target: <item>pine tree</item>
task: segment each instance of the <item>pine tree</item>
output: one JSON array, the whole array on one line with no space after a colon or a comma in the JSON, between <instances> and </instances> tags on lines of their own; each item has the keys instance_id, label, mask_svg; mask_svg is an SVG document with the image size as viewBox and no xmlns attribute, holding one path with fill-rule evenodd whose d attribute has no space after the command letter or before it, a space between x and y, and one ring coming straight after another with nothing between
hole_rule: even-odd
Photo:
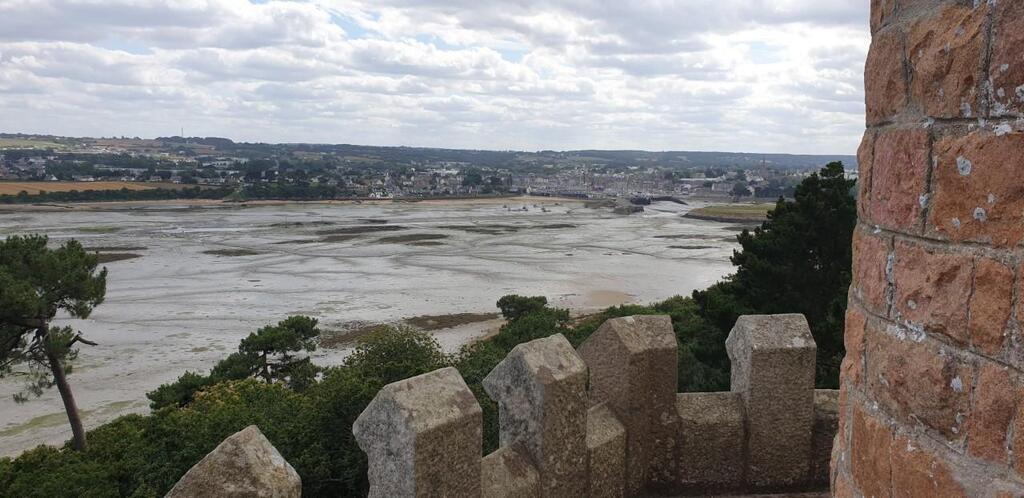
<instances>
[{"instance_id":1,"label":"pine tree","mask_svg":"<svg viewBox=\"0 0 1024 498\"><path fill-rule=\"evenodd\" d=\"M106 267L97 272L97 255L89 253L74 239L55 249L48 248L46 236L28 236L12 236L0 243L0 378L15 375L27 375L26 390L14 396L16 402L25 402L30 395L40 396L45 389L57 385L72 429L75 449L85 450L87 446L85 431L67 377L71 372L71 363L77 356L77 343L95 345L71 327L52 327L51 322L59 310L75 318L87 318L95 307L104 301L106 286Z\"/></svg>"}]
</instances>

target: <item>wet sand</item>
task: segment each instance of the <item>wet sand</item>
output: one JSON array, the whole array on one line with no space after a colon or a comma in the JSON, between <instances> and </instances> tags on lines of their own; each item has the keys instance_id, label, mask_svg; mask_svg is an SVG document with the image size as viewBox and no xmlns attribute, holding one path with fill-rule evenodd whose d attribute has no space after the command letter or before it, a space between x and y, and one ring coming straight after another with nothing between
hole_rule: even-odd
<instances>
[{"instance_id":1,"label":"wet sand","mask_svg":"<svg viewBox=\"0 0 1024 498\"><path fill-rule=\"evenodd\" d=\"M304 205L367 205L418 204L431 206L516 204L520 205L547 204L569 202L579 202L579 199L555 197L531 196L495 196L493 197L460 197L417 199L413 198L387 199L331 200L298 201L294 200L267 200L229 201L213 199L179 199L124 201L86 202L64 203L54 202L31 204L0 204L0 213L38 212L96 211L140 209L166 207L239 208L269 206Z\"/></svg>"},{"instance_id":2,"label":"wet sand","mask_svg":"<svg viewBox=\"0 0 1024 498\"><path fill-rule=\"evenodd\" d=\"M653 302L709 286L731 270L733 226L681 217L690 207L658 202L641 215L621 216L566 200L516 198L405 203L272 203L245 207L164 202L102 208L0 214L0 234L46 233L56 242L76 237L87 247L130 248L141 257L107 263L109 271L107 298L88 320L66 320L99 346L83 347L70 381L89 428L126 413L148 411L145 393L189 370L206 370L236 348L239 340L259 327L298 313L318 317L324 330L340 330L351 323L393 323L408 317L497 312L495 301L505 294L545 295L551 304L581 314L628 302ZM19 406L10 397L21 387L14 378L0 381L0 454L9 455L40 443L61 443L70 435L56 389ZM463 324L431 332L447 352L495 331L502 321L496 319ZM349 347L318 350L313 361L323 365L338 364L350 351ZM344 239L324 240L321 230L348 230ZM362 229L371 226L399 226L403 228L384 232ZM387 243L385 236L431 244ZM672 249L692 239L694 249ZM426 240L423 235L445 235Z\"/></svg>"}]
</instances>

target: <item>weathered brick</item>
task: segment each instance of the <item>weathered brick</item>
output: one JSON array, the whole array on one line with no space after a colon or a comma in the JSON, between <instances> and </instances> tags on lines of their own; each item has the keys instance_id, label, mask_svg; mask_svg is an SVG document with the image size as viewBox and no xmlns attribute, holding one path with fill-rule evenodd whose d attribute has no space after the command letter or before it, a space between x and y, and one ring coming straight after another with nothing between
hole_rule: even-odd
<instances>
[{"instance_id":1,"label":"weathered brick","mask_svg":"<svg viewBox=\"0 0 1024 498\"><path fill-rule=\"evenodd\" d=\"M903 33L896 29L890 29L874 37L867 59L865 69L865 85L867 125L875 125L890 120L907 106L906 94L907 88Z\"/></svg>"},{"instance_id":2,"label":"weathered brick","mask_svg":"<svg viewBox=\"0 0 1024 498\"><path fill-rule=\"evenodd\" d=\"M895 256L893 275L895 288L894 305L894 314L914 328L922 328L927 332L945 335L958 342L966 344L968 340L967 319L972 280L973 260L971 256L958 254L944 254L911 242L900 241L895 244Z\"/></svg>"},{"instance_id":3,"label":"weathered brick","mask_svg":"<svg viewBox=\"0 0 1024 498\"><path fill-rule=\"evenodd\" d=\"M835 498L853 498L858 495L856 493L853 485L844 473L837 474L832 487L832 496Z\"/></svg>"},{"instance_id":4,"label":"weathered brick","mask_svg":"<svg viewBox=\"0 0 1024 498\"><path fill-rule=\"evenodd\" d=\"M926 179L928 174L929 138L928 131L920 127L887 130L880 133L875 142L874 159L872 163L870 205L867 210L872 221L881 226L907 232L916 231L926 199Z\"/></svg>"},{"instance_id":5,"label":"weathered brick","mask_svg":"<svg viewBox=\"0 0 1024 498\"><path fill-rule=\"evenodd\" d=\"M929 215L929 232L955 240L984 242L1003 247L1017 245L1024 239L1024 182L1020 182L1020 171L1014 162L1024 156L1024 133L1008 133L1000 135L986 131L977 131L964 136L947 136L937 141L934 150L936 165L933 174L933 193Z\"/></svg>"},{"instance_id":6,"label":"weathered brick","mask_svg":"<svg viewBox=\"0 0 1024 498\"><path fill-rule=\"evenodd\" d=\"M950 440L958 439L962 433L963 419L970 406L969 392L973 377L970 366L957 359L951 350L946 347L916 340L913 334L891 326L896 336L878 329L869 321L866 328L867 354L866 380L868 393L889 413L907 423L913 419L933 429Z\"/></svg>"},{"instance_id":7,"label":"weathered brick","mask_svg":"<svg viewBox=\"0 0 1024 498\"><path fill-rule=\"evenodd\" d=\"M989 68L989 76L993 85L993 99L992 116L1020 115L1024 114L1024 53L1021 49L1024 45L1024 2L1004 0L995 4L991 62Z\"/></svg>"},{"instance_id":8,"label":"weathered brick","mask_svg":"<svg viewBox=\"0 0 1024 498\"><path fill-rule=\"evenodd\" d=\"M863 377L864 347L864 331L866 319L863 313L855 306L850 306L846 312L844 341L846 353L841 366L841 375L843 382L857 386L861 384Z\"/></svg>"},{"instance_id":9,"label":"weathered brick","mask_svg":"<svg viewBox=\"0 0 1024 498\"><path fill-rule=\"evenodd\" d=\"M871 170L874 158L874 152L876 132L868 130L864 135L857 152L858 162L858 201L857 203L858 215L863 218L867 213L866 207L870 205Z\"/></svg>"},{"instance_id":10,"label":"weathered brick","mask_svg":"<svg viewBox=\"0 0 1024 498\"><path fill-rule=\"evenodd\" d=\"M838 425L830 463L830 472L833 475L842 469L848 469L849 453L849 437L850 415L851 411L848 404L849 396L849 388L847 382L840 382L839 401Z\"/></svg>"},{"instance_id":11,"label":"weathered brick","mask_svg":"<svg viewBox=\"0 0 1024 498\"><path fill-rule=\"evenodd\" d=\"M1024 475L1024 451L1020 450L1024 447L1024 403L1018 403L1015 412L1015 416L1012 423L1012 446L1015 450L1012 455L1012 466L1018 475ZM1018 383L1018 388L1021 386Z\"/></svg>"},{"instance_id":12,"label":"weathered brick","mask_svg":"<svg viewBox=\"0 0 1024 498\"><path fill-rule=\"evenodd\" d=\"M902 436L897 436L892 445L892 451L891 462L893 469L898 469L892 473L892 496L897 497L960 497L967 496L966 491L953 477L943 458L922 447L916 440Z\"/></svg>"},{"instance_id":13,"label":"weathered brick","mask_svg":"<svg viewBox=\"0 0 1024 498\"><path fill-rule=\"evenodd\" d=\"M908 33L908 56L911 69L910 96L926 115L938 118L973 117L979 114L979 82L984 70L983 66L984 24L987 9L985 4L976 7L960 4L947 4L934 15L917 19Z\"/></svg>"},{"instance_id":14,"label":"weathered brick","mask_svg":"<svg viewBox=\"0 0 1024 498\"><path fill-rule=\"evenodd\" d=\"M1001 351L1005 337L1005 332L1011 311L1014 274L1013 270L1001 262L984 257L977 259L972 296L969 307L970 313L968 327L972 346L993 357Z\"/></svg>"},{"instance_id":15,"label":"weathered brick","mask_svg":"<svg viewBox=\"0 0 1024 498\"><path fill-rule=\"evenodd\" d=\"M887 23L893 17L896 1L894 0L871 0L870 13L870 24L872 33L876 32L881 27Z\"/></svg>"},{"instance_id":16,"label":"weathered brick","mask_svg":"<svg viewBox=\"0 0 1024 498\"><path fill-rule=\"evenodd\" d=\"M851 470L855 481L860 485L863 495L883 498L891 496L890 492L892 476L892 470L890 462L890 456L892 441L892 435L889 427L876 419L862 408L857 405L853 412L851 459Z\"/></svg>"},{"instance_id":17,"label":"weathered brick","mask_svg":"<svg viewBox=\"0 0 1024 498\"><path fill-rule=\"evenodd\" d=\"M853 244L853 277L852 290L855 297L863 302L868 308L877 313L885 315L887 311L887 305L886 294L888 286L887 267L890 253L887 240L871 234L867 230L859 229L854 231Z\"/></svg>"},{"instance_id":18,"label":"weathered brick","mask_svg":"<svg viewBox=\"0 0 1024 498\"><path fill-rule=\"evenodd\" d=\"M973 456L1002 464L1007 464L1007 436L1009 427L1015 413L1019 389L1015 373L1010 368L991 362L984 362L980 369L972 408L967 423L968 452Z\"/></svg>"}]
</instances>

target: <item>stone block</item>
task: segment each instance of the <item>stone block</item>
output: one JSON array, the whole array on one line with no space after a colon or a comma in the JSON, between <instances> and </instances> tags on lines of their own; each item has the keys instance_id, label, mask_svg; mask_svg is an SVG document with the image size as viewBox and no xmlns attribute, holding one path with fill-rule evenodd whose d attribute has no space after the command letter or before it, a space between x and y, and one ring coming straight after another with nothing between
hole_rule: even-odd
<instances>
[{"instance_id":1,"label":"stone block","mask_svg":"<svg viewBox=\"0 0 1024 498\"><path fill-rule=\"evenodd\" d=\"M1001 262L988 258L981 257L976 260L972 294L969 306L968 328L971 345L978 350L990 356L997 356L1002 350L1007 334L1007 328L1012 306L1012 290L1014 283L1014 270Z\"/></svg>"},{"instance_id":2,"label":"stone block","mask_svg":"<svg viewBox=\"0 0 1024 498\"><path fill-rule=\"evenodd\" d=\"M944 5L931 15L918 18L911 26L908 37L908 54L911 71L911 98L927 116L938 118L970 118L985 115L981 112L980 85L984 72L985 23L987 7L984 3L977 7L955 3Z\"/></svg>"},{"instance_id":3,"label":"stone block","mask_svg":"<svg viewBox=\"0 0 1024 498\"><path fill-rule=\"evenodd\" d=\"M745 483L744 445L746 437L743 401L739 393L731 392L710 393L684 393L677 396L676 408L679 415L679 428L677 452L678 470L677 482L680 488L692 492L708 493L741 489Z\"/></svg>"},{"instance_id":4,"label":"stone block","mask_svg":"<svg viewBox=\"0 0 1024 498\"><path fill-rule=\"evenodd\" d=\"M456 369L449 367L386 385L374 398L353 424L353 432L357 442L368 457L369 497L416 497L441 496L478 497L481 493L482 410Z\"/></svg>"},{"instance_id":5,"label":"stone block","mask_svg":"<svg viewBox=\"0 0 1024 498\"><path fill-rule=\"evenodd\" d=\"M540 476L520 444L500 448L483 458L481 465L481 482L482 498L540 498Z\"/></svg>"},{"instance_id":6,"label":"stone block","mask_svg":"<svg viewBox=\"0 0 1024 498\"><path fill-rule=\"evenodd\" d=\"M588 496L594 498L619 498L625 496L625 468L626 434L625 429L609 408L603 403L589 408L587 419L587 444L589 489Z\"/></svg>"},{"instance_id":7,"label":"stone block","mask_svg":"<svg viewBox=\"0 0 1024 498\"><path fill-rule=\"evenodd\" d=\"M866 324L866 318L863 312L857 307L851 304L848 308L845 318L845 324L844 341L846 353L842 362L840 373L842 381L852 386L858 387L863 383L864 359L864 332Z\"/></svg>"},{"instance_id":8,"label":"stone block","mask_svg":"<svg viewBox=\"0 0 1024 498\"><path fill-rule=\"evenodd\" d=\"M928 218L928 231L934 236L959 241L984 242L1000 247L1016 246L1024 240L1024 184L1020 181L1017 163L1024 154L1024 133L976 131L963 136L945 136L936 141L934 149L933 193Z\"/></svg>"},{"instance_id":9,"label":"stone block","mask_svg":"<svg viewBox=\"0 0 1024 498\"><path fill-rule=\"evenodd\" d=\"M866 331L867 355L867 390L871 397L889 413L905 423L919 423L929 427L950 441L961 439L963 432L963 421L970 407L970 388L973 384L973 369L956 356L955 351L946 346L923 340L923 336L894 325L887 325L888 331L882 330L869 321Z\"/></svg>"},{"instance_id":10,"label":"stone block","mask_svg":"<svg viewBox=\"0 0 1024 498\"><path fill-rule=\"evenodd\" d=\"M912 329L946 336L959 343L966 344L969 338L967 324L973 274L973 258L971 254L945 253L934 247L921 245L915 242L900 241L895 244L895 255L893 267L893 276L895 285L894 314L899 321L909 324Z\"/></svg>"},{"instance_id":11,"label":"stone block","mask_svg":"<svg viewBox=\"0 0 1024 498\"><path fill-rule=\"evenodd\" d=\"M876 235L864 228L856 228L853 234L853 266L852 271L853 277L851 293L869 309L883 316L887 314L888 308L890 251L888 238Z\"/></svg>"},{"instance_id":12,"label":"stone block","mask_svg":"<svg viewBox=\"0 0 1024 498\"><path fill-rule=\"evenodd\" d=\"M845 473L838 473L836 476L831 489L832 496L835 498L854 498L861 495L855 491L855 487Z\"/></svg>"},{"instance_id":13,"label":"stone block","mask_svg":"<svg viewBox=\"0 0 1024 498\"><path fill-rule=\"evenodd\" d=\"M859 485L864 497L886 498L891 497L891 486L893 470L890 461L890 455L893 437L889 426L876 418L862 407L855 405L853 409L850 458L852 476Z\"/></svg>"},{"instance_id":14,"label":"stone block","mask_svg":"<svg viewBox=\"0 0 1024 498\"><path fill-rule=\"evenodd\" d=\"M1013 448L1024 448L1024 403L1018 403L1015 412L1015 416L1012 425L1012 439L1011 443ZM1024 451L1014 451L1011 457L1011 464L1014 471L1019 475L1024 475Z\"/></svg>"},{"instance_id":15,"label":"stone block","mask_svg":"<svg viewBox=\"0 0 1024 498\"><path fill-rule=\"evenodd\" d=\"M167 494L165 498L297 498L301 496L301 480L296 472L257 428L254 424L227 438L188 471Z\"/></svg>"},{"instance_id":16,"label":"stone block","mask_svg":"<svg viewBox=\"0 0 1024 498\"><path fill-rule=\"evenodd\" d=\"M541 496L579 496L586 493L586 440L588 399L586 391L587 367L563 335L556 335L517 345L488 375L483 382L484 389L499 406L500 446L520 445L535 464L540 477Z\"/></svg>"},{"instance_id":17,"label":"stone block","mask_svg":"<svg viewBox=\"0 0 1024 498\"><path fill-rule=\"evenodd\" d=\"M865 67L865 88L867 124L871 126L890 121L907 106L907 74L904 53L904 34L896 27L877 34L873 39Z\"/></svg>"},{"instance_id":18,"label":"stone block","mask_svg":"<svg viewBox=\"0 0 1024 498\"><path fill-rule=\"evenodd\" d=\"M580 346L579 351L590 371L590 404L606 403L626 429L626 495L635 496L641 493L650 482L653 486L670 485L674 480L674 463L671 459L675 445L676 424L675 401L677 389L677 343L669 316L633 316L608 320Z\"/></svg>"},{"instance_id":19,"label":"stone block","mask_svg":"<svg viewBox=\"0 0 1024 498\"><path fill-rule=\"evenodd\" d=\"M896 436L892 445L891 461L892 469L892 495L898 497L958 497L971 496L953 476L945 461L949 460L949 455L939 456L933 453L918 441L913 438L904 436Z\"/></svg>"},{"instance_id":20,"label":"stone block","mask_svg":"<svg viewBox=\"0 0 1024 498\"><path fill-rule=\"evenodd\" d=\"M769 487L793 485L805 482L808 476L812 437L816 346L805 317L797 314L782 315L750 315L740 316L725 342L731 364L731 391L740 393L748 418L748 482L755 487Z\"/></svg>"},{"instance_id":21,"label":"stone block","mask_svg":"<svg viewBox=\"0 0 1024 498\"><path fill-rule=\"evenodd\" d=\"M872 33L878 31L881 27L889 22L893 16L896 4L896 0L871 0L870 9L870 24Z\"/></svg>"},{"instance_id":22,"label":"stone block","mask_svg":"<svg viewBox=\"0 0 1024 498\"><path fill-rule=\"evenodd\" d=\"M966 424L968 449L970 455L1001 465L1008 465L1008 449L1011 442L1009 438L1011 423L1016 413L1020 395L1020 384L1016 372L1007 367L986 360L980 367L972 408Z\"/></svg>"},{"instance_id":23,"label":"stone block","mask_svg":"<svg viewBox=\"0 0 1024 498\"><path fill-rule=\"evenodd\" d=\"M1002 0L994 3L994 22L991 46L991 58L989 68L989 77L992 82L993 103L991 115L996 116L1024 116L1024 53L1021 49L1024 44L1024 2Z\"/></svg>"},{"instance_id":24,"label":"stone block","mask_svg":"<svg viewBox=\"0 0 1024 498\"><path fill-rule=\"evenodd\" d=\"M839 416L839 390L816 389L814 393L814 421L813 428L810 483L820 486L829 486L829 474L833 445L838 430Z\"/></svg>"},{"instance_id":25,"label":"stone block","mask_svg":"<svg viewBox=\"0 0 1024 498\"><path fill-rule=\"evenodd\" d=\"M877 133L873 130L869 130L865 132L857 152L858 168L858 195L857 209L859 218L865 218L867 213L866 209L870 204L871 197L870 192L872 167L874 158L874 150Z\"/></svg>"},{"instance_id":26,"label":"stone block","mask_svg":"<svg viewBox=\"0 0 1024 498\"><path fill-rule=\"evenodd\" d=\"M894 128L879 133L875 143L871 175L871 187L870 204L867 208L868 220L882 227L911 233L918 232L924 207L928 204L927 189L927 179L929 168L929 150L930 140L928 131L918 126L907 128Z\"/></svg>"}]
</instances>

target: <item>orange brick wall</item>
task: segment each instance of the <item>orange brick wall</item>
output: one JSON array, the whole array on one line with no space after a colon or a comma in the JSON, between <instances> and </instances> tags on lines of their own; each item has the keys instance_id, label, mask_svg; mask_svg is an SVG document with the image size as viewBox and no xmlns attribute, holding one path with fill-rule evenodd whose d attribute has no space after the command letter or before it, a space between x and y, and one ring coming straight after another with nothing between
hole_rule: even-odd
<instances>
[{"instance_id":1,"label":"orange brick wall","mask_svg":"<svg viewBox=\"0 0 1024 498\"><path fill-rule=\"evenodd\" d=\"M1024 301L1024 281L1024 0L871 0L873 43L865 67L867 129L860 150L859 226L855 234L853 275L846 329L847 354L842 370L840 425L832 460L832 492L838 496L1024 496Z\"/></svg>"}]
</instances>

